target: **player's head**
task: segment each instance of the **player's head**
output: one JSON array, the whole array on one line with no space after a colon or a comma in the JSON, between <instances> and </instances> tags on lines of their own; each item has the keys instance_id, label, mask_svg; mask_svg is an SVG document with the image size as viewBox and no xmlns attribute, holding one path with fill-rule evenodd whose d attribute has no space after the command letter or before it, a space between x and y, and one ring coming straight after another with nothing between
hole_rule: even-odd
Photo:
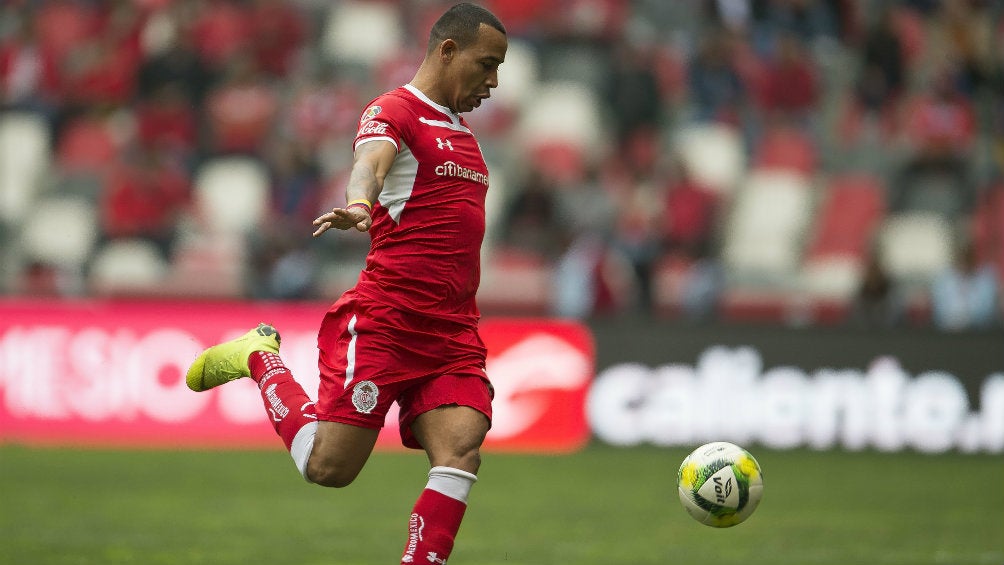
<instances>
[{"instance_id":1,"label":"player's head","mask_svg":"<svg viewBox=\"0 0 1004 565\"><path fill-rule=\"evenodd\" d=\"M482 100L490 96L490 90L498 85L498 67L504 60L507 47L506 31L502 23L488 9L468 3L461 3L452 7L443 14L432 27L427 52L427 61L432 60L437 63L439 87L446 99L446 105L456 112L466 112L480 106Z\"/></svg>"}]
</instances>

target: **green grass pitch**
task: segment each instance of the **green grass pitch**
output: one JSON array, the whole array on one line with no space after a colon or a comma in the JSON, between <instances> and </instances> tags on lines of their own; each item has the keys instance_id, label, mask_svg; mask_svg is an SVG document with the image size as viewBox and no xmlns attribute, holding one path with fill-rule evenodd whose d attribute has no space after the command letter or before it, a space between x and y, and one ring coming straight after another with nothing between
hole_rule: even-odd
<instances>
[{"instance_id":1,"label":"green grass pitch","mask_svg":"<svg viewBox=\"0 0 1004 565\"><path fill-rule=\"evenodd\" d=\"M646 448L621 449L595 445L571 456L532 456L485 453L481 475L450 563L479 565L686 564L854 565L881 564L1004 565L1004 457L985 455L926 455L795 451L781 452L751 447L764 470L765 495L756 513L744 524L720 531L695 523L680 506L675 489L676 468L689 450ZM23 565L66 564L361 565L397 563L403 547L411 505L424 483L427 464L421 453L376 453L356 483L339 491L308 485L300 478L287 455L279 451L125 451L42 449L0 446L0 563Z\"/></svg>"}]
</instances>

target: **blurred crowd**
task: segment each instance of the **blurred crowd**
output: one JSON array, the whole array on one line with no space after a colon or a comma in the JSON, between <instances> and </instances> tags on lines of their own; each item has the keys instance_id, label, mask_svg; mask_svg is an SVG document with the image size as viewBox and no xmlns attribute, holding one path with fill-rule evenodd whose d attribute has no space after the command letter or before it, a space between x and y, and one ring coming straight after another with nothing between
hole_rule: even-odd
<instances>
[{"instance_id":1,"label":"blurred crowd","mask_svg":"<svg viewBox=\"0 0 1004 565\"><path fill-rule=\"evenodd\" d=\"M1000 328L1004 240L1004 15L1000 2L972 0L496 0L484 2L508 27L511 47L494 97L467 118L479 136L492 176L482 302L487 312L541 313L581 318L634 315L701 320L772 320L795 324L840 322L885 327L932 324L944 329ZM0 17L0 294L19 296L141 296L327 300L352 284L368 249L365 235L348 233L312 240L310 222L319 212L344 203L342 189L351 161L351 140L368 99L409 81L423 56L429 26L450 3L436 0L6 0Z\"/></svg>"}]
</instances>

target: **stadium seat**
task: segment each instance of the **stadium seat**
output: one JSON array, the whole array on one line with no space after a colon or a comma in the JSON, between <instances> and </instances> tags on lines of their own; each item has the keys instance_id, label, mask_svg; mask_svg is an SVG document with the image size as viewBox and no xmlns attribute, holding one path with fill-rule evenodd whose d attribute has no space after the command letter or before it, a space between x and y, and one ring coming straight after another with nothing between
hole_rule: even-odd
<instances>
[{"instance_id":1,"label":"stadium seat","mask_svg":"<svg viewBox=\"0 0 1004 565\"><path fill-rule=\"evenodd\" d=\"M168 271L168 264L161 255L155 244L147 240L139 239L124 239L110 241L97 250L93 259L89 276L89 284L91 291L101 295L118 295L155 294L164 281Z\"/></svg>"},{"instance_id":2,"label":"stadium seat","mask_svg":"<svg viewBox=\"0 0 1004 565\"><path fill-rule=\"evenodd\" d=\"M895 280L909 286L927 285L934 275L949 266L953 256L953 233L948 221L939 215L927 212L896 213L886 219L881 228L878 241L880 257L891 277Z\"/></svg>"},{"instance_id":3,"label":"stadium seat","mask_svg":"<svg viewBox=\"0 0 1004 565\"><path fill-rule=\"evenodd\" d=\"M525 110L517 127L518 143L529 151L539 146L566 143L578 148L586 154L591 155L598 150L604 137L599 104L595 93L575 83L559 82L542 83L534 91L532 96L534 103Z\"/></svg>"},{"instance_id":4,"label":"stadium seat","mask_svg":"<svg viewBox=\"0 0 1004 565\"><path fill-rule=\"evenodd\" d=\"M803 176L791 172L761 171L752 174L737 193L733 209L725 227L725 237L722 257L728 280L740 285L779 284L792 279L799 265L803 247L802 242L810 217L812 206L808 183Z\"/></svg>"},{"instance_id":5,"label":"stadium seat","mask_svg":"<svg viewBox=\"0 0 1004 565\"><path fill-rule=\"evenodd\" d=\"M517 145L545 176L558 182L567 182L582 178L585 173L585 166L601 149L603 134L598 100L593 92L575 83L552 82L538 85L531 95L535 103L524 109L515 130Z\"/></svg>"},{"instance_id":6,"label":"stadium seat","mask_svg":"<svg viewBox=\"0 0 1004 565\"><path fill-rule=\"evenodd\" d=\"M996 264L998 271L999 280L1004 281L1004 185L996 185L985 191L974 213L972 227L972 237L981 260Z\"/></svg>"},{"instance_id":7,"label":"stadium seat","mask_svg":"<svg viewBox=\"0 0 1004 565\"><path fill-rule=\"evenodd\" d=\"M746 161L744 144L739 133L733 128L723 124L705 124L683 128L676 134L674 144L684 163L696 181L711 188L717 193L727 197L736 189L742 176L746 171Z\"/></svg>"},{"instance_id":8,"label":"stadium seat","mask_svg":"<svg viewBox=\"0 0 1004 565\"><path fill-rule=\"evenodd\" d=\"M507 51L505 64L499 67L499 84L506 86L492 92L492 99L506 106L523 106L533 103L533 97L538 84L540 68L540 62L534 47L527 42L513 37L509 42Z\"/></svg>"},{"instance_id":9,"label":"stadium seat","mask_svg":"<svg viewBox=\"0 0 1004 565\"><path fill-rule=\"evenodd\" d=\"M809 136L797 127L771 127L758 141L753 165L756 169L789 171L811 176L816 171L818 158L816 149Z\"/></svg>"},{"instance_id":10,"label":"stadium seat","mask_svg":"<svg viewBox=\"0 0 1004 565\"><path fill-rule=\"evenodd\" d=\"M224 157L215 159L203 165L197 172L194 187L194 197L197 214L202 223L202 229L208 232L231 233L242 233L254 229L263 219L266 211L269 187L268 175L263 165L257 160L246 157Z\"/></svg>"},{"instance_id":11,"label":"stadium seat","mask_svg":"<svg viewBox=\"0 0 1004 565\"><path fill-rule=\"evenodd\" d=\"M884 191L878 179L869 175L859 174L849 174L832 179L828 185L825 200L819 210L808 252L809 257L844 255L862 259L868 250L875 232L885 212Z\"/></svg>"},{"instance_id":12,"label":"stadium seat","mask_svg":"<svg viewBox=\"0 0 1004 565\"><path fill-rule=\"evenodd\" d=\"M97 210L93 204L81 198L59 197L50 197L37 202L26 219L21 232L21 241L27 260L78 270L89 259L98 235L98 225Z\"/></svg>"},{"instance_id":13,"label":"stadium seat","mask_svg":"<svg viewBox=\"0 0 1004 565\"><path fill-rule=\"evenodd\" d=\"M478 299L480 307L484 312L500 311L530 315L542 315L547 313L549 301L551 281L551 269L541 256L515 249L496 246L484 262L482 273L482 283L478 291Z\"/></svg>"},{"instance_id":14,"label":"stadium seat","mask_svg":"<svg viewBox=\"0 0 1004 565\"><path fill-rule=\"evenodd\" d=\"M82 117L71 122L62 133L57 146L57 160L59 165L64 171L75 172L90 172L99 173L108 169L118 154L119 149L111 131L111 127L102 119L91 117Z\"/></svg>"},{"instance_id":15,"label":"stadium seat","mask_svg":"<svg viewBox=\"0 0 1004 565\"><path fill-rule=\"evenodd\" d=\"M172 264L165 283L165 287L170 295L204 298L222 298L243 296L245 289L244 278L248 252L247 238L234 234L215 234L185 233L173 250Z\"/></svg>"},{"instance_id":16,"label":"stadium seat","mask_svg":"<svg viewBox=\"0 0 1004 565\"><path fill-rule=\"evenodd\" d=\"M850 301L859 287L863 271L863 264L859 259L844 255L829 255L808 258L803 265L800 274L800 283L801 289L808 298L846 303Z\"/></svg>"},{"instance_id":17,"label":"stadium seat","mask_svg":"<svg viewBox=\"0 0 1004 565\"><path fill-rule=\"evenodd\" d=\"M15 223L20 221L25 215L36 197L42 175L48 168L51 158L49 147L49 132L45 120L37 115L25 112L12 112L0 115L0 186L0 221Z\"/></svg>"},{"instance_id":18,"label":"stadium seat","mask_svg":"<svg viewBox=\"0 0 1004 565\"><path fill-rule=\"evenodd\" d=\"M828 185L825 199L816 215L813 232L806 252L801 274L802 288L810 297L841 301L849 300L858 287L866 259L876 232L885 212L882 188L877 178L866 175L850 174L833 179Z\"/></svg>"},{"instance_id":19,"label":"stadium seat","mask_svg":"<svg viewBox=\"0 0 1004 565\"><path fill-rule=\"evenodd\" d=\"M403 29L398 10L393 3L349 1L334 3L324 26L322 41L323 48L328 57L333 61L366 66L372 66L393 55L403 45Z\"/></svg>"}]
</instances>

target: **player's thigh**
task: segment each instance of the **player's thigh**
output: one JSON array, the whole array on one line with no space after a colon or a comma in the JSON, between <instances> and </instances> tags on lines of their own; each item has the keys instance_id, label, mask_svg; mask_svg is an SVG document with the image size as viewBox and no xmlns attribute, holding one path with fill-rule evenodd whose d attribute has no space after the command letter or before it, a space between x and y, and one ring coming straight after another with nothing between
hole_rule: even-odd
<instances>
[{"instance_id":1,"label":"player's thigh","mask_svg":"<svg viewBox=\"0 0 1004 565\"><path fill-rule=\"evenodd\" d=\"M340 487L349 485L358 475L366 463L373 450L380 430L336 422L326 421L319 421L313 447L308 464L308 476L313 482L328 486Z\"/></svg>"},{"instance_id":2,"label":"player's thigh","mask_svg":"<svg viewBox=\"0 0 1004 565\"><path fill-rule=\"evenodd\" d=\"M476 474L480 463L480 448L490 427L489 419L485 414L469 406L455 405L446 405L425 412L416 417L411 425L412 433L427 453L431 466L444 466L456 468Z\"/></svg>"}]
</instances>

